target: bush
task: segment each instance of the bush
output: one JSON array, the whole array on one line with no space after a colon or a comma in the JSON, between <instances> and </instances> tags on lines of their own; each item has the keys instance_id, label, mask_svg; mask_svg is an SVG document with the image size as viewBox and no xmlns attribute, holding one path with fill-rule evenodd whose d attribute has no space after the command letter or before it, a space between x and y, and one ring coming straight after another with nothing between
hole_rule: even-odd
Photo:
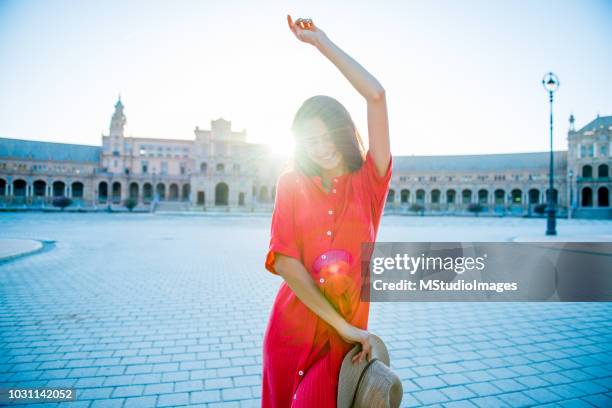
<instances>
[{"instance_id":1,"label":"bush","mask_svg":"<svg viewBox=\"0 0 612 408\"><path fill-rule=\"evenodd\" d=\"M65 207L69 206L72 204L72 200L70 198L63 196L59 196L61 197L55 197L52 202L53 206L61 208L62 212L65 208Z\"/></svg>"},{"instance_id":2,"label":"bush","mask_svg":"<svg viewBox=\"0 0 612 408\"><path fill-rule=\"evenodd\" d=\"M410 211L416 212L420 212L421 215L425 214L424 213L424 206L422 205L417 203L413 203L410 207Z\"/></svg>"},{"instance_id":3,"label":"bush","mask_svg":"<svg viewBox=\"0 0 612 408\"><path fill-rule=\"evenodd\" d=\"M137 200L134 198L130 198L126 199L124 204L127 209L131 212L137 205Z\"/></svg>"},{"instance_id":4,"label":"bush","mask_svg":"<svg viewBox=\"0 0 612 408\"><path fill-rule=\"evenodd\" d=\"M540 203L540 204L535 205L533 209L536 214L544 214L547 206L548 205L544 203Z\"/></svg>"},{"instance_id":5,"label":"bush","mask_svg":"<svg viewBox=\"0 0 612 408\"><path fill-rule=\"evenodd\" d=\"M483 211L483 206L479 203L470 203L467 208L468 212L472 212L476 215L474 216L478 216L479 213Z\"/></svg>"}]
</instances>

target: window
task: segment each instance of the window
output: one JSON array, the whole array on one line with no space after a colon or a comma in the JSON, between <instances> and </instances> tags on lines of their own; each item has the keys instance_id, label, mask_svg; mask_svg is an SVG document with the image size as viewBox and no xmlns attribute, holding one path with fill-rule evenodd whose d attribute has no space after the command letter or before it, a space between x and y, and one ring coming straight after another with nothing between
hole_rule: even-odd
<instances>
[{"instance_id":1,"label":"window","mask_svg":"<svg viewBox=\"0 0 612 408\"><path fill-rule=\"evenodd\" d=\"M161 169L160 173L163 175L169 174L168 173L168 162L166 161L162 161L161 164Z\"/></svg>"},{"instance_id":2,"label":"window","mask_svg":"<svg viewBox=\"0 0 612 408\"><path fill-rule=\"evenodd\" d=\"M146 174L148 173L148 161L142 161L141 164L141 173Z\"/></svg>"}]
</instances>

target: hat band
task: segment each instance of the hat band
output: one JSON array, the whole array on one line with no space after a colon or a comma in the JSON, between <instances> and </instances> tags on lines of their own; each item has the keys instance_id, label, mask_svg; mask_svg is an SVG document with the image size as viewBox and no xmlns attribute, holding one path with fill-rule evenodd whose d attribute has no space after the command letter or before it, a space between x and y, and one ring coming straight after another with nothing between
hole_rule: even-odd
<instances>
[{"instance_id":1,"label":"hat band","mask_svg":"<svg viewBox=\"0 0 612 408\"><path fill-rule=\"evenodd\" d=\"M359 388L360 383L365 373L369 367L374 361L379 360L376 358L372 358L364 368L361 373L356 386L355 391L353 394L350 406L350 408L352 408L354 404L357 392Z\"/></svg>"}]
</instances>

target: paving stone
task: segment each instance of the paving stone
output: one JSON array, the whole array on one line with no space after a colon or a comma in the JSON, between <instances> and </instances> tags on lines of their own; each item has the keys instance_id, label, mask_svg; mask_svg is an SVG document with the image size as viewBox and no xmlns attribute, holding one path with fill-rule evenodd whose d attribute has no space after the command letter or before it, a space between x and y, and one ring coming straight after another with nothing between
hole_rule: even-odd
<instances>
[{"instance_id":1,"label":"paving stone","mask_svg":"<svg viewBox=\"0 0 612 408\"><path fill-rule=\"evenodd\" d=\"M0 216L0 236L56 240L56 248L0 265L0 309L4 311L3 323L15 329L1 337L0 381L17 386L33 385L77 388L85 398L73 405L118 407L149 406L253 407L261 404L261 350L268 314L281 281L262 267L269 236L269 217L196 217L113 214L14 214ZM390 349L391 365L402 380L405 392L402 406L462 407L545 406L569 407L612 406L612 303L371 303L370 328L384 338ZM423 240L451 239L481 241L502 241L541 229L541 220L508 218L475 220L459 217L384 217L381 223L379 241L404 241L407 231ZM560 231L602 234L612 229L612 222L560 219Z\"/></svg>"}]
</instances>

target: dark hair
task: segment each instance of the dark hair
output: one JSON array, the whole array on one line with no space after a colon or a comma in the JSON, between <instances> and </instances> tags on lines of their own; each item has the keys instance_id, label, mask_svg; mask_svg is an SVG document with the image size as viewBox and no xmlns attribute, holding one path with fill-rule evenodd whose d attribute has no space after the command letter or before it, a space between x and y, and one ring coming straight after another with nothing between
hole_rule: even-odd
<instances>
[{"instance_id":1,"label":"dark hair","mask_svg":"<svg viewBox=\"0 0 612 408\"><path fill-rule=\"evenodd\" d=\"M361 168L365 160L365 151L361 138L349 113L341 103L332 97L324 95L315 95L305 100L295 115L291 129L295 140L291 167L308 176L321 175L321 169L319 165L312 161L306 152L303 142L302 124L305 120L318 118L325 124L331 140L341 155L349 170L353 172Z\"/></svg>"}]
</instances>

